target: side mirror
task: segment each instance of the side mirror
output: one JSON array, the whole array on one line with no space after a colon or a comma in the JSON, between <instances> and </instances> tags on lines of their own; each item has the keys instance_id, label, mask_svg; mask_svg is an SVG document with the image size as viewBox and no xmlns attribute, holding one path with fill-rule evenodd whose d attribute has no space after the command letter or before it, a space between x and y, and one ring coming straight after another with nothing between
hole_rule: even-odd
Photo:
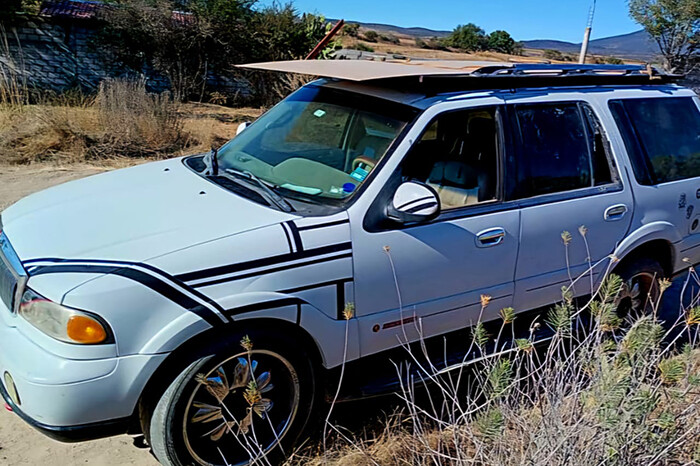
<instances>
[{"instance_id":1,"label":"side mirror","mask_svg":"<svg viewBox=\"0 0 700 466\"><path fill-rule=\"evenodd\" d=\"M236 132L236 136L237 136L245 130L251 123L252 122L246 121L239 125Z\"/></svg>"},{"instance_id":2,"label":"side mirror","mask_svg":"<svg viewBox=\"0 0 700 466\"><path fill-rule=\"evenodd\" d=\"M427 185L416 182L405 182L399 186L395 193L392 201L387 209L387 215L389 219L402 223L414 223L425 222L433 219L439 215L440 211L440 201L438 195L435 190Z\"/></svg>"}]
</instances>

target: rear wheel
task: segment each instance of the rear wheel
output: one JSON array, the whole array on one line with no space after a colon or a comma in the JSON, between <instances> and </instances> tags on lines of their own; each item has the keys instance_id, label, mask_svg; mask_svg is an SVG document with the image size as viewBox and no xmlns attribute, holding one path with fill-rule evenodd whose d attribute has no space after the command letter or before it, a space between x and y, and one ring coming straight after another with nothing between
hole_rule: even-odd
<instances>
[{"instance_id":1,"label":"rear wheel","mask_svg":"<svg viewBox=\"0 0 700 466\"><path fill-rule=\"evenodd\" d=\"M659 280L665 278L665 272L657 260L646 258L635 258L621 264L614 272L623 279L623 287L617 299L617 312L620 317L634 319L644 315L648 315L652 313L654 307L657 303L660 295Z\"/></svg>"},{"instance_id":2,"label":"rear wheel","mask_svg":"<svg viewBox=\"0 0 700 466\"><path fill-rule=\"evenodd\" d=\"M203 465L245 465L258 462L264 457L268 463L275 464L288 454L309 423L316 400L315 371L308 354L286 335L276 332L250 333L250 347L241 337L232 339L230 343L216 344L207 349L176 377L157 403L149 423L149 435L154 454L162 464L176 466Z\"/></svg>"}]
</instances>

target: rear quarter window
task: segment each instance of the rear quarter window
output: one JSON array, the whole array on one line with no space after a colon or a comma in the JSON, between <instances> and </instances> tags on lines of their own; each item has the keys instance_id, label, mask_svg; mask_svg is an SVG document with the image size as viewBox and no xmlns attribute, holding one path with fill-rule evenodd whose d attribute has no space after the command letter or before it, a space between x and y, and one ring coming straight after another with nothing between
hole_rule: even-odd
<instances>
[{"instance_id":1,"label":"rear quarter window","mask_svg":"<svg viewBox=\"0 0 700 466\"><path fill-rule=\"evenodd\" d=\"M652 185L696 177L700 177L700 111L695 99L691 97L670 97L615 100L610 102L610 108L623 137L637 181L643 184Z\"/></svg>"}]
</instances>

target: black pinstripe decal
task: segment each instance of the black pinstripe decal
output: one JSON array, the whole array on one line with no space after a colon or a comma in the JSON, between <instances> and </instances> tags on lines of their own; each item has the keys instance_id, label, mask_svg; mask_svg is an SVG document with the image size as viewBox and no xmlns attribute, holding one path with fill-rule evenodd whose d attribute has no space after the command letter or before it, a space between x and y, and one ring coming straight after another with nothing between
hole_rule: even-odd
<instances>
[{"instance_id":1,"label":"black pinstripe decal","mask_svg":"<svg viewBox=\"0 0 700 466\"><path fill-rule=\"evenodd\" d=\"M432 196L428 196L416 199L407 202L395 208L398 210L406 209L409 206L415 203L420 203L428 200L432 200L435 198Z\"/></svg>"},{"instance_id":2,"label":"black pinstripe decal","mask_svg":"<svg viewBox=\"0 0 700 466\"><path fill-rule=\"evenodd\" d=\"M162 270L148 264L136 262L126 261L122 262L118 261L100 260L76 259L43 258L24 261L24 265L36 263L53 262L60 264L67 262L81 264L97 263L101 264L110 265L115 267L132 266L144 268L169 280L175 283L179 286L216 308L219 312L223 313L224 309L215 301L206 295L194 289L179 279Z\"/></svg>"},{"instance_id":3,"label":"black pinstripe decal","mask_svg":"<svg viewBox=\"0 0 700 466\"><path fill-rule=\"evenodd\" d=\"M289 231L284 223L283 223L281 224L280 224L283 230L289 247L290 253L294 253L295 252L293 247L292 242Z\"/></svg>"},{"instance_id":4,"label":"black pinstripe decal","mask_svg":"<svg viewBox=\"0 0 700 466\"><path fill-rule=\"evenodd\" d=\"M418 205L407 210L408 213L415 213L420 211L424 209L430 208L437 207L438 204L435 202L428 202L430 203L426 203Z\"/></svg>"},{"instance_id":5,"label":"black pinstripe decal","mask_svg":"<svg viewBox=\"0 0 700 466\"><path fill-rule=\"evenodd\" d=\"M338 282L336 286L336 295L337 317L338 320L344 320L345 300L345 283Z\"/></svg>"},{"instance_id":6,"label":"black pinstripe decal","mask_svg":"<svg viewBox=\"0 0 700 466\"><path fill-rule=\"evenodd\" d=\"M276 300L268 301L251 304L226 310L225 313L228 316L234 316L255 311L271 309L293 305L300 306L303 304L309 304L299 298L283 298Z\"/></svg>"},{"instance_id":7,"label":"black pinstripe decal","mask_svg":"<svg viewBox=\"0 0 700 466\"><path fill-rule=\"evenodd\" d=\"M298 228L299 231L303 231L317 229L349 223L349 219L342 219L340 220L334 221L326 223L310 225L300 226Z\"/></svg>"},{"instance_id":8,"label":"black pinstripe decal","mask_svg":"<svg viewBox=\"0 0 700 466\"><path fill-rule=\"evenodd\" d=\"M295 223L293 221L285 222L289 228L293 236L296 247L297 252L299 253L304 251L303 243L300 235L299 230Z\"/></svg>"},{"instance_id":9,"label":"black pinstripe decal","mask_svg":"<svg viewBox=\"0 0 700 466\"><path fill-rule=\"evenodd\" d=\"M336 252L346 251L351 249L351 242L346 242L322 247L285 254L234 264L227 265L176 275L175 278L185 282L189 282L258 268L275 265L287 262L329 254ZM259 273L267 273L263 271Z\"/></svg>"},{"instance_id":10,"label":"black pinstripe decal","mask_svg":"<svg viewBox=\"0 0 700 466\"><path fill-rule=\"evenodd\" d=\"M198 288L211 286L219 284L231 282L254 277L287 270L331 261L341 259L353 257L351 253L339 255L313 260L301 263L297 263L264 270L231 277L223 278L191 285L193 287Z\"/></svg>"},{"instance_id":11,"label":"black pinstripe decal","mask_svg":"<svg viewBox=\"0 0 700 466\"><path fill-rule=\"evenodd\" d=\"M57 264L59 265L38 266L32 271L32 276L55 273L97 273L122 276L145 286L160 294L171 301L194 313L206 321L213 326L222 324L222 319L212 311L173 286L146 273L132 268L109 265L100 266L83 264L72 265L70 264Z\"/></svg>"}]
</instances>

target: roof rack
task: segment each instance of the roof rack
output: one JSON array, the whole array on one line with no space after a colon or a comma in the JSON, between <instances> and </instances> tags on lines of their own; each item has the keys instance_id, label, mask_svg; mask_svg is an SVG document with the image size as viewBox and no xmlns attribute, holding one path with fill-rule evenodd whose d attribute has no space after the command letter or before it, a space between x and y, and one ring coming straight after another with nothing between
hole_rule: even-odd
<instances>
[{"instance_id":1,"label":"roof rack","mask_svg":"<svg viewBox=\"0 0 700 466\"><path fill-rule=\"evenodd\" d=\"M617 65L595 64L514 64L505 66L498 64L493 66L485 66L474 71L469 75L475 77L524 76L553 77L558 76L562 77L579 76L646 76L651 78L658 77L669 77L673 76L661 72L650 65Z\"/></svg>"}]
</instances>

